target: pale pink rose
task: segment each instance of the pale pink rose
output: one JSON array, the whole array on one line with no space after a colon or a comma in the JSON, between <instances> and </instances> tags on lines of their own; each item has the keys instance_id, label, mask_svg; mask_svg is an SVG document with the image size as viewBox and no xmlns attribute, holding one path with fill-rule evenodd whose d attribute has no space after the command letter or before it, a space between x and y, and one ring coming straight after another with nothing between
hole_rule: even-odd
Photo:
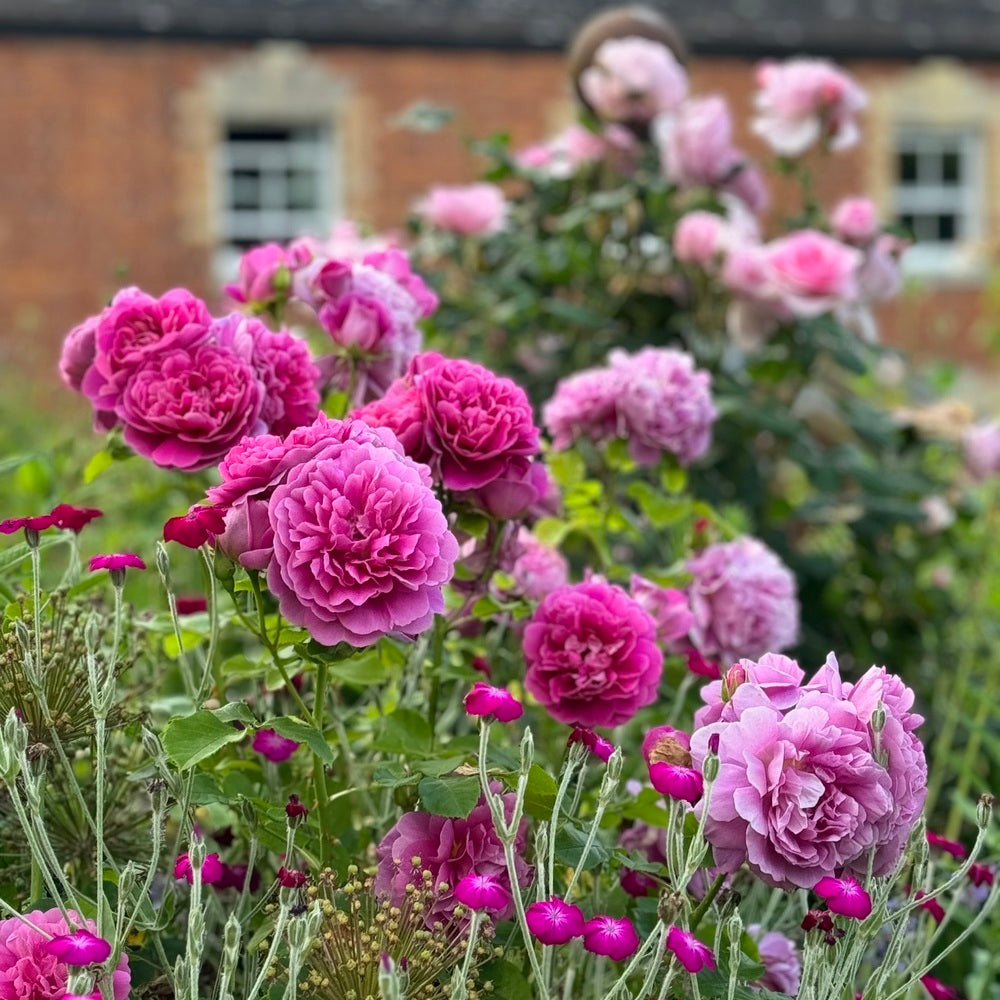
<instances>
[{"instance_id":1,"label":"pale pink rose","mask_svg":"<svg viewBox=\"0 0 1000 1000\"><path fill-rule=\"evenodd\" d=\"M675 114L662 115L656 121L653 132L659 150L663 172L670 181L683 187L702 185L714 186L728 179L745 157L732 145L732 128L728 105L720 95L688 99Z\"/></svg>"},{"instance_id":2,"label":"pale pink rose","mask_svg":"<svg viewBox=\"0 0 1000 1000\"><path fill-rule=\"evenodd\" d=\"M855 118L868 102L865 93L848 75L828 61L820 59L793 59L784 63L764 62L757 68L757 82L761 89L754 98L758 114L753 123L753 130L782 156L797 156L822 139L832 151L839 151L857 144L859 133Z\"/></svg>"},{"instance_id":3,"label":"pale pink rose","mask_svg":"<svg viewBox=\"0 0 1000 1000\"><path fill-rule=\"evenodd\" d=\"M652 40L636 36L607 39L595 52L592 63L580 76L579 83L583 95L598 116L605 120L620 122L647 122L662 112L676 109L686 96L688 85L687 74L668 47Z\"/></svg>"},{"instance_id":4,"label":"pale pink rose","mask_svg":"<svg viewBox=\"0 0 1000 1000\"><path fill-rule=\"evenodd\" d=\"M900 257L909 244L890 234L881 234L867 247L863 261L857 275L860 299L867 302L878 302L892 299L898 294L902 284L902 277L900 267Z\"/></svg>"},{"instance_id":5,"label":"pale pink rose","mask_svg":"<svg viewBox=\"0 0 1000 1000\"><path fill-rule=\"evenodd\" d=\"M515 581L518 592L530 600L539 601L552 591L568 583L568 564L564 556L556 549L539 541L530 531L522 527L518 534L516 542L516 554L510 571Z\"/></svg>"},{"instance_id":6,"label":"pale pink rose","mask_svg":"<svg viewBox=\"0 0 1000 1000\"><path fill-rule=\"evenodd\" d=\"M686 596L683 592L674 588L663 587L637 574L633 574L630 583L631 596L653 619L657 627L657 640L661 645L666 646L685 636L694 624L694 617Z\"/></svg>"},{"instance_id":7,"label":"pale pink rose","mask_svg":"<svg viewBox=\"0 0 1000 1000\"><path fill-rule=\"evenodd\" d=\"M831 224L834 234L840 239L849 243L861 245L869 243L877 234L879 229L877 211L871 199L863 197L850 197L841 200L835 207L831 215Z\"/></svg>"},{"instance_id":8,"label":"pale pink rose","mask_svg":"<svg viewBox=\"0 0 1000 1000\"><path fill-rule=\"evenodd\" d=\"M556 135L545 141L528 147L516 154L515 161L524 169L537 171L555 178L567 178L576 173L581 167L602 159L607 151L607 143L604 138L578 123L573 123Z\"/></svg>"},{"instance_id":9,"label":"pale pink rose","mask_svg":"<svg viewBox=\"0 0 1000 1000\"><path fill-rule=\"evenodd\" d=\"M748 163L743 163L722 186L721 190L738 198L755 217L764 213L770 204L770 195L762 171L755 165Z\"/></svg>"},{"instance_id":10,"label":"pale pink rose","mask_svg":"<svg viewBox=\"0 0 1000 1000\"><path fill-rule=\"evenodd\" d=\"M729 244L731 239L730 228L723 217L714 212L704 211L694 211L683 216L678 222L674 233L673 246L676 258L681 262L696 264L705 269L714 267Z\"/></svg>"},{"instance_id":11,"label":"pale pink rose","mask_svg":"<svg viewBox=\"0 0 1000 1000\"><path fill-rule=\"evenodd\" d=\"M767 255L771 278L783 303L799 318L810 318L831 311L840 304L854 300L858 296L857 273L863 259L861 252L815 230L804 229L767 244Z\"/></svg>"},{"instance_id":12,"label":"pale pink rose","mask_svg":"<svg viewBox=\"0 0 1000 1000\"><path fill-rule=\"evenodd\" d=\"M975 481L982 481L1000 472L1000 423L993 421L976 423L968 428L963 439L964 464L967 472Z\"/></svg>"},{"instance_id":13,"label":"pale pink rose","mask_svg":"<svg viewBox=\"0 0 1000 1000\"><path fill-rule=\"evenodd\" d=\"M483 236L495 233L504 228L509 207L503 192L494 184L478 183L464 186L437 186L432 188L426 198L417 205L417 212L433 226L465 236Z\"/></svg>"}]
</instances>

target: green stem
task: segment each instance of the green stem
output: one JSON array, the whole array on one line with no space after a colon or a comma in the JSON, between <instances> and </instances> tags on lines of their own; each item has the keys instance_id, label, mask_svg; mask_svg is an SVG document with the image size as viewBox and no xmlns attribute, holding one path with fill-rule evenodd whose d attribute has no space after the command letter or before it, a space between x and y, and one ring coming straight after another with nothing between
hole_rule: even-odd
<instances>
[{"instance_id":1,"label":"green stem","mask_svg":"<svg viewBox=\"0 0 1000 1000\"><path fill-rule=\"evenodd\" d=\"M690 933L694 934L703 918L724 884L726 878L728 873L720 872L711 885L698 907L693 911L690 922L689 929Z\"/></svg>"},{"instance_id":2,"label":"green stem","mask_svg":"<svg viewBox=\"0 0 1000 1000\"><path fill-rule=\"evenodd\" d=\"M315 793L317 799L320 843L319 850L320 869L326 868L329 849L327 819L327 810L329 803L329 797L324 764L318 754L314 754L314 765L313 772ZM312 723L322 736L325 710L328 663L320 662L317 666Z\"/></svg>"}]
</instances>

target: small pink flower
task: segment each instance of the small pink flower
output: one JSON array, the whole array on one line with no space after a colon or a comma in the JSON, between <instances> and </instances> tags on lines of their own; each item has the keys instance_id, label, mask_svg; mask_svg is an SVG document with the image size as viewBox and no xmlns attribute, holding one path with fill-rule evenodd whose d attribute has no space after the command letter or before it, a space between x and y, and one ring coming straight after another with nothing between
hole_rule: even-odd
<instances>
[{"instance_id":1,"label":"small pink flower","mask_svg":"<svg viewBox=\"0 0 1000 1000\"><path fill-rule=\"evenodd\" d=\"M945 911L939 902L934 898L928 898L926 894L922 891L918 890L914 895L915 900L925 900L920 903L919 908L931 914L936 923L940 923L945 918Z\"/></svg>"},{"instance_id":2,"label":"small pink flower","mask_svg":"<svg viewBox=\"0 0 1000 1000\"><path fill-rule=\"evenodd\" d=\"M59 504L50 512L50 516L53 520L55 526L78 533L91 521L104 515L101 510L93 508L82 508L67 504Z\"/></svg>"},{"instance_id":3,"label":"small pink flower","mask_svg":"<svg viewBox=\"0 0 1000 1000\"><path fill-rule=\"evenodd\" d=\"M857 880L850 876L846 876L840 879L828 876L820 879L814 887L814 891L826 901L831 912L863 921L871 914L872 906L870 896Z\"/></svg>"},{"instance_id":4,"label":"small pink flower","mask_svg":"<svg viewBox=\"0 0 1000 1000\"><path fill-rule=\"evenodd\" d=\"M201 871L201 880L203 884L211 884L219 882L223 877L224 872L222 863L217 853L211 853L206 855ZM174 878L186 880L189 884L193 884L194 878L194 871L189 859L189 852L183 852L177 858L174 869Z\"/></svg>"},{"instance_id":5,"label":"small pink flower","mask_svg":"<svg viewBox=\"0 0 1000 1000\"><path fill-rule=\"evenodd\" d=\"M469 185L433 187L426 198L417 207L417 212L435 227L453 232L463 236L488 235L499 231L505 224L508 209L508 205L503 193L495 184L477 183Z\"/></svg>"},{"instance_id":6,"label":"small pink flower","mask_svg":"<svg viewBox=\"0 0 1000 1000\"><path fill-rule=\"evenodd\" d=\"M115 553L113 554L104 554L95 556L90 559L89 567L91 571L106 569L110 571L123 571L127 568L146 569L146 565L142 559L133 553Z\"/></svg>"},{"instance_id":7,"label":"small pink flower","mask_svg":"<svg viewBox=\"0 0 1000 1000\"><path fill-rule=\"evenodd\" d=\"M681 217L674 231L673 246L676 258L681 262L695 264L706 270L717 262L725 250L730 239L729 228L724 218L715 212L701 211L692 211Z\"/></svg>"},{"instance_id":8,"label":"small pink flower","mask_svg":"<svg viewBox=\"0 0 1000 1000\"><path fill-rule=\"evenodd\" d=\"M929 975L924 975L920 980L930 995L935 1000L962 1000L955 988L946 985L933 977Z\"/></svg>"},{"instance_id":9,"label":"small pink flower","mask_svg":"<svg viewBox=\"0 0 1000 1000\"><path fill-rule=\"evenodd\" d=\"M989 866L983 864L975 863L969 867L968 877L975 887L992 886L995 880L995 875L993 871Z\"/></svg>"},{"instance_id":10,"label":"small pink flower","mask_svg":"<svg viewBox=\"0 0 1000 1000\"><path fill-rule=\"evenodd\" d=\"M290 284L289 260L285 250L277 243L269 243L251 248L240 258L238 282L224 286L226 292L235 302L266 306L286 295Z\"/></svg>"},{"instance_id":11,"label":"small pink flower","mask_svg":"<svg viewBox=\"0 0 1000 1000\"><path fill-rule=\"evenodd\" d=\"M473 716L491 716L501 722L511 722L523 716L523 706L508 690L476 681L473 687L466 695L464 701L466 712Z\"/></svg>"},{"instance_id":12,"label":"small pink flower","mask_svg":"<svg viewBox=\"0 0 1000 1000\"><path fill-rule=\"evenodd\" d=\"M296 820L304 820L308 815L308 810L305 805L301 802L299 796L295 794L290 794L285 809L286 814L289 819Z\"/></svg>"},{"instance_id":13,"label":"small pink flower","mask_svg":"<svg viewBox=\"0 0 1000 1000\"><path fill-rule=\"evenodd\" d=\"M552 898L547 900L535 902L528 907L525 914L528 928L532 935L545 945L561 945L583 934L585 925L582 911L576 905L570 904L559 898Z\"/></svg>"},{"instance_id":14,"label":"small pink flower","mask_svg":"<svg viewBox=\"0 0 1000 1000\"><path fill-rule=\"evenodd\" d=\"M110 956L112 949L110 942L82 928L71 933L54 937L49 941L47 947L50 954L71 966L83 966L102 963Z\"/></svg>"},{"instance_id":15,"label":"small pink flower","mask_svg":"<svg viewBox=\"0 0 1000 1000\"><path fill-rule=\"evenodd\" d=\"M623 961L635 953L639 945L639 937L633 924L626 918L617 918L606 915L599 915L586 922L583 929L584 948L594 954L607 956L616 961Z\"/></svg>"},{"instance_id":16,"label":"small pink flower","mask_svg":"<svg viewBox=\"0 0 1000 1000\"><path fill-rule=\"evenodd\" d=\"M859 245L869 243L879 232L877 210L871 199L863 197L850 197L842 200L835 207L831 215L831 225L836 236L848 243Z\"/></svg>"},{"instance_id":17,"label":"small pink flower","mask_svg":"<svg viewBox=\"0 0 1000 1000\"><path fill-rule=\"evenodd\" d=\"M667 645L685 636L694 624L694 617L686 596L682 591L672 588L663 587L634 573L630 582L630 592L632 597L654 620L657 626L657 639L660 644Z\"/></svg>"},{"instance_id":18,"label":"small pink flower","mask_svg":"<svg viewBox=\"0 0 1000 1000\"><path fill-rule=\"evenodd\" d=\"M301 744L294 740L283 737L272 728L257 729L252 742L252 749L263 756L268 760L275 763L283 762L292 756Z\"/></svg>"},{"instance_id":19,"label":"small pink flower","mask_svg":"<svg viewBox=\"0 0 1000 1000\"><path fill-rule=\"evenodd\" d=\"M584 727L575 727L567 741L568 745L578 742L583 743L591 753L598 757L605 763L609 761L616 748L613 744L592 730Z\"/></svg>"},{"instance_id":20,"label":"small pink flower","mask_svg":"<svg viewBox=\"0 0 1000 1000\"><path fill-rule=\"evenodd\" d=\"M163 536L165 541L175 541L184 546L195 549L223 533L225 529L225 514L223 509L204 505L196 505L191 507L187 514L171 518L164 525Z\"/></svg>"},{"instance_id":21,"label":"small pink flower","mask_svg":"<svg viewBox=\"0 0 1000 1000\"><path fill-rule=\"evenodd\" d=\"M966 854L966 850L962 844L948 839L928 830L926 834L927 843L932 847L938 848L950 854L955 858L960 860L964 858Z\"/></svg>"},{"instance_id":22,"label":"small pink flower","mask_svg":"<svg viewBox=\"0 0 1000 1000\"><path fill-rule=\"evenodd\" d=\"M858 296L857 275L863 259L860 251L816 230L802 229L774 241L767 245L767 260L775 290L782 303L798 318L812 318L830 311L842 303L856 300Z\"/></svg>"},{"instance_id":23,"label":"small pink flower","mask_svg":"<svg viewBox=\"0 0 1000 1000\"><path fill-rule=\"evenodd\" d=\"M0 534L10 534L20 529L30 530L37 532L56 526L56 520L52 514L43 515L8 519L0 522Z\"/></svg>"},{"instance_id":24,"label":"small pink flower","mask_svg":"<svg viewBox=\"0 0 1000 1000\"><path fill-rule=\"evenodd\" d=\"M649 769L650 782L657 791L672 798L694 804L701 798L704 790L703 776L695 769L661 762L652 764Z\"/></svg>"},{"instance_id":25,"label":"small pink flower","mask_svg":"<svg viewBox=\"0 0 1000 1000\"><path fill-rule=\"evenodd\" d=\"M500 882L498 876L487 874L470 874L459 880L454 889L454 898L474 911L483 909L500 912L508 908L511 901L510 894Z\"/></svg>"},{"instance_id":26,"label":"small pink flower","mask_svg":"<svg viewBox=\"0 0 1000 1000\"><path fill-rule=\"evenodd\" d=\"M710 971L715 969L715 962L714 955L711 949L700 941L691 933L676 926L671 926L668 931L666 941L667 948L672 951L684 968L691 973L696 973L707 967Z\"/></svg>"},{"instance_id":27,"label":"small pink flower","mask_svg":"<svg viewBox=\"0 0 1000 1000\"><path fill-rule=\"evenodd\" d=\"M299 870L286 868L282 865L277 874L277 879L280 885L285 888L301 888L307 883L308 877L305 872Z\"/></svg>"}]
</instances>

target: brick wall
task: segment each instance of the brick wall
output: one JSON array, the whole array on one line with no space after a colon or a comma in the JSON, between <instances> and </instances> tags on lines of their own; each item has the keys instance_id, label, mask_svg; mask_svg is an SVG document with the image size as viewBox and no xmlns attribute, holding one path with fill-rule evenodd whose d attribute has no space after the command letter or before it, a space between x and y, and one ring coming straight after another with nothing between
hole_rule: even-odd
<instances>
[{"instance_id":1,"label":"brick wall","mask_svg":"<svg viewBox=\"0 0 1000 1000\"><path fill-rule=\"evenodd\" d=\"M248 56L249 47L162 41L4 38L0 40L0 276L0 365L51 369L63 332L95 309L122 283L136 283L154 292L182 283L213 300L209 241L192 236L189 216L210 165L187 156L179 111L182 95L196 93L206 73ZM382 228L400 223L413 199L434 182L459 182L473 178L476 166L453 129L427 135L394 127L391 119L418 98L456 108L458 132L477 137L509 129L517 146L548 134L569 109L562 57L556 54L344 48L313 49L310 56L347 87L352 136L347 211ZM981 361L978 330L982 323L979 292L951 288L946 295L906 302L887 311L891 339L930 350ZM707 60L693 66L695 92L721 92L730 99L737 122L746 121L751 91L749 65L739 60ZM865 191L868 168L858 155L846 155L818 180L820 195ZM884 79L898 71L890 65L861 64L851 67L863 81Z\"/></svg>"}]
</instances>

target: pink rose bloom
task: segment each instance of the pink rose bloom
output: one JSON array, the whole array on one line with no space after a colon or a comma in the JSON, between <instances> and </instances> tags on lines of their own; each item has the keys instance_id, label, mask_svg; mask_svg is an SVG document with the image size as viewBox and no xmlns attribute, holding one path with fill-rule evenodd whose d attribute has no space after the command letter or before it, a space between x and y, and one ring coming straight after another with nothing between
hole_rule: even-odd
<instances>
[{"instance_id":1,"label":"pink rose bloom","mask_svg":"<svg viewBox=\"0 0 1000 1000\"><path fill-rule=\"evenodd\" d=\"M771 242L766 248L771 277L782 302L799 318L811 318L832 310L840 303L858 298L857 274L863 259L861 252L815 230L801 230Z\"/></svg>"},{"instance_id":2,"label":"pink rose bloom","mask_svg":"<svg viewBox=\"0 0 1000 1000\"><path fill-rule=\"evenodd\" d=\"M383 427L391 430L398 439L406 454L416 461L428 463L432 455L425 433L424 410L420 394L407 377L394 382L385 396L371 401L351 413L351 418L363 422L372 427Z\"/></svg>"},{"instance_id":3,"label":"pink rose bloom","mask_svg":"<svg viewBox=\"0 0 1000 1000\"><path fill-rule=\"evenodd\" d=\"M157 465L191 471L215 465L242 436L266 430L260 416L264 399L263 388L248 359L222 346L203 344L195 347L178 347L152 352L133 370L114 412L125 425L124 440L139 454L151 459Z\"/></svg>"},{"instance_id":4,"label":"pink rose bloom","mask_svg":"<svg viewBox=\"0 0 1000 1000\"><path fill-rule=\"evenodd\" d=\"M495 876L508 895L508 905L495 916L498 921L510 919L514 912L513 900L509 896L511 888L502 846L496 834L489 805L482 797L466 818L448 818L417 811L405 813L377 846L378 868L374 889L398 906L405 897L408 884L421 885L423 870L431 871L433 884L446 883L449 889L438 895L424 918L428 927L451 918L458 901L454 897L454 889L461 879L471 874ZM518 885L525 888L530 882L533 872L524 859L527 835L527 820L521 819L515 843L515 865ZM515 796L505 793L503 800L506 819L512 820ZM415 867L412 862L415 857L421 859Z\"/></svg>"},{"instance_id":5,"label":"pink rose bloom","mask_svg":"<svg viewBox=\"0 0 1000 1000\"><path fill-rule=\"evenodd\" d=\"M436 310L439 303L438 297L428 286L422 277L412 270L407 254L396 246L367 251L362 259L362 264L388 276L409 296L415 306L418 318L423 318L430 315Z\"/></svg>"},{"instance_id":6,"label":"pink rose bloom","mask_svg":"<svg viewBox=\"0 0 1000 1000\"><path fill-rule=\"evenodd\" d=\"M1000 472L1000 423L993 421L972 424L965 432L962 443L965 469L974 480L981 482Z\"/></svg>"},{"instance_id":7,"label":"pink rose bloom","mask_svg":"<svg viewBox=\"0 0 1000 1000\"><path fill-rule=\"evenodd\" d=\"M565 129L545 142L533 145L516 154L515 160L524 169L537 170L555 178L569 178L583 166L599 161L605 156L608 147L605 139L584 126L574 122Z\"/></svg>"},{"instance_id":8,"label":"pink rose bloom","mask_svg":"<svg viewBox=\"0 0 1000 1000\"><path fill-rule=\"evenodd\" d=\"M556 549L541 543L530 531L522 527L518 534L516 542L517 552L510 570L519 593L530 600L540 601L550 593L567 583L569 568L565 557Z\"/></svg>"},{"instance_id":9,"label":"pink rose bloom","mask_svg":"<svg viewBox=\"0 0 1000 1000\"><path fill-rule=\"evenodd\" d=\"M526 663L525 687L558 722L589 727L619 725L631 719L639 709L655 701L662 668L662 654L656 643L656 622L620 588L596 579L562 587L547 595L525 627L522 642Z\"/></svg>"},{"instance_id":10,"label":"pink rose bloom","mask_svg":"<svg viewBox=\"0 0 1000 1000\"><path fill-rule=\"evenodd\" d=\"M497 232L503 228L506 221L508 205L503 193L496 185L487 182L460 186L435 186L417 207L417 211L430 225L464 236L486 236Z\"/></svg>"},{"instance_id":11,"label":"pink rose bloom","mask_svg":"<svg viewBox=\"0 0 1000 1000\"><path fill-rule=\"evenodd\" d=\"M211 317L204 303L183 289L172 289L156 300L137 288L129 287L118 292L110 305L98 316L95 334L95 352L93 362L82 379L81 389L99 411L115 410L122 401L128 383L139 368L146 364L151 355L172 350L189 350L207 342Z\"/></svg>"},{"instance_id":12,"label":"pink rose bloom","mask_svg":"<svg viewBox=\"0 0 1000 1000\"><path fill-rule=\"evenodd\" d=\"M305 341L284 329L274 332L255 320L249 320L254 326L254 339L251 364L262 384L264 393L260 417L270 433L285 435L296 427L311 424L318 416L320 396L317 386L320 374Z\"/></svg>"},{"instance_id":13,"label":"pink rose bloom","mask_svg":"<svg viewBox=\"0 0 1000 1000\"><path fill-rule=\"evenodd\" d=\"M564 450L580 437L585 437L597 443L603 443L617 436L619 426L617 404L624 390L625 381L622 371L596 367L573 374L557 383L554 396L542 407L543 420L555 450Z\"/></svg>"},{"instance_id":14,"label":"pink rose bloom","mask_svg":"<svg viewBox=\"0 0 1000 1000\"><path fill-rule=\"evenodd\" d=\"M899 292L902 285L902 277L900 267L900 259L907 247L907 243L890 234L880 234L866 247L863 261L857 276L860 300L867 303L884 301L894 298Z\"/></svg>"},{"instance_id":15,"label":"pink rose bloom","mask_svg":"<svg viewBox=\"0 0 1000 1000\"><path fill-rule=\"evenodd\" d=\"M636 36L609 39L602 43L595 53L591 65L580 74L579 85L583 96L601 119L618 122L648 122L661 112L675 110L686 97L688 86L687 74L668 47L652 40Z\"/></svg>"},{"instance_id":16,"label":"pink rose bloom","mask_svg":"<svg viewBox=\"0 0 1000 1000\"><path fill-rule=\"evenodd\" d=\"M719 773L709 796L705 836L712 846L716 864L724 871L734 871L745 862L765 883L785 889L810 888L822 878L849 866L865 867L869 850L879 842L880 825L894 813L893 792L889 776L872 755L869 733L850 703L821 692L808 692L787 713L767 704L746 708L734 722L719 722L694 731L690 748L695 766L702 769L712 735L718 734Z\"/></svg>"},{"instance_id":17,"label":"pink rose bloom","mask_svg":"<svg viewBox=\"0 0 1000 1000\"><path fill-rule=\"evenodd\" d=\"M756 942L760 959L765 969L764 975L753 984L759 987L787 994L793 997L797 995L800 986L801 962L794 942L780 931L763 932L760 924L752 924L747 927L747 931Z\"/></svg>"},{"instance_id":18,"label":"pink rose bloom","mask_svg":"<svg viewBox=\"0 0 1000 1000\"><path fill-rule=\"evenodd\" d=\"M753 123L753 131L764 139L779 155L791 157L800 155L818 141L823 140L833 152L848 149L857 143L860 135L855 118L868 102L865 93L848 75L825 59L791 59L784 63L764 62L757 68L757 82L761 89L754 98L758 114Z\"/></svg>"},{"instance_id":19,"label":"pink rose bloom","mask_svg":"<svg viewBox=\"0 0 1000 1000\"><path fill-rule=\"evenodd\" d=\"M630 583L631 596L653 619L657 627L657 641L662 645L668 645L686 635L694 623L694 617L684 593L673 588L662 587L643 577L633 573Z\"/></svg>"},{"instance_id":20,"label":"pink rose bloom","mask_svg":"<svg viewBox=\"0 0 1000 1000\"><path fill-rule=\"evenodd\" d=\"M338 346L349 349L355 349L364 354L382 354L385 342L393 330L392 317L388 309L376 299L354 293L349 293L321 306L318 315L320 324Z\"/></svg>"},{"instance_id":21,"label":"pink rose bloom","mask_svg":"<svg viewBox=\"0 0 1000 1000\"><path fill-rule=\"evenodd\" d=\"M802 684L804 673L798 662L782 654L766 653L757 660L741 659L731 667L725 678L705 684L701 690L701 696L706 705L695 713L695 725L701 727L719 721L734 721L743 708L758 704L768 704L782 711L795 705L803 693ZM751 698L749 689L737 697L738 688L747 685L754 690Z\"/></svg>"},{"instance_id":22,"label":"pink rose bloom","mask_svg":"<svg viewBox=\"0 0 1000 1000\"><path fill-rule=\"evenodd\" d=\"M745 157L732 145L732 128L728 105L722 96L713 95L688 100L681 106L676 115L665 115L657 120L654 135L659 152L663 171L668 180L682 187L718 185L727 180Z\"/></svg>"},{"instance_id":23,"label":"pink rose bloom","mask_svg":"<svg viewBox=\"0 0 1000 1000\"><path fill-rule=\"evenodd\" d=\"M505 477L515 463L533 458L539 453L539 435L534 423L532 408L523 390L510 379L499 377L484 367L465 360L447 359L433 352L417 356L409 371L422 403L426 442L432 453L430 463L436 479L450 490L475 490Z\"/></svg>"},{"instance_id":24,"label":"pink rose bloom","mask_svg":"<svg viewBox=\"0 0 1000 1000\"><path fill-rule=\"evenodd\" d=\"M52 937L59 937L72 932L57 908L44 911L36 910L24 915L29 924L17 918L0 920L0 997L12 1000L61 1000L68 990L68 969L65 961L52 955L48 947L50 938L39 932L44 932ZM123 953L111 976L111 990L114 1000L127 1000L130 990L130 973L127 955ZM81 917L71 909L69 916L74 923L96 934L97 924Z\"/></svg>"},{"instance_id":25,"label":"pink rose bloom","mask_svg":"<svg viewBox=\"0 0 1000 1000\"><path fill-rule=\"evenodd\" d=\"M444 608L443 587L452 576L459 548L432 488L428 469L386 447L351 440L293 468L268 501L267 512L273 535L273 557L268 568L268 587L278 600L281 613L292 623L303 626L324 646L344 642L361 648L391 633L413 636L425 630Z\"/></svg>"},{"instance_id":26,"label":"pink rose bloom","mask_svg":"<svg viewBox=\"0 0 1000 1000\"><path fill-rule=\"evenodd\" d=\"M877 210L871 199L864 197L850 197L841 200L835 207L831 215L831 225L835 236L845 242L858 245L864 245L872 241L879 232Z\"/></svg>"},{"instance_id":27,"label":"pink rose bloom","mask_svg":"<svg viewBox=\"0 0 1000 1000\"><path fill-rule=\"evenodd\" d=\"M757 166L745 162L740 165L722 185L720 190L733 196L743 203L747 210L755 216L759 216L765 212L770 203L770 194L762 172Z\"/></svg>"},{"instance_id":28,"label":"pink rose bloom","mask_svg":"<svg viewBox=\"0 0 1000 1000\"><path fill-rule=\"evenodd\" d=\"M695 647L704 655L723 661L724 667L742 657L758 657L770 650L778 651L794 645L798 640L799 610L794 577L777 556L758 539L744 537L734 541L709 546L686 564L693 577L688 593L695 622L690 634Z\"/></svg>"},{"instance_id":29,"label":"pink rose bloom","mask_svg":"<svg viewBox=\"0 0 1000 1000\"><path fill-rule=\"evenodd\" d=\"M717 416L711 395L711 376L707 371L695 369L693 358L684 352L668 348L647 347L631 356L620 350L612 351L609 359L611 366L622 374L625 387L616 405L631 457L641 465L654 465L665 451L675 456L680 464L687 465L703 455L710 445L712 425Z\"/></svg>"},{"instance_id":30,"label":"pink rose bloom","mask_svg":"<svg viewBox=\"0 0 1000 1000\"><path fill-rule=\"evenodd\" d=\"M235 302L266 306L286 296L290 286L290 266L284 248L274 242L251 248L241 256L239 264L239 275L236 283L226 285L225 291Z\"/></svg>"},{"instance_id":31,"label":"pink rose bloom","mask_svg":"<svg viewBox=\"0 0 1000 1000\"><path fill-rule=\"evenodd\" d=\"M715 212L703 211L695 211L685 214L678 222L674 233L673 247L676 258L683 263L693 263L706 270L713 268L719 261L731 240L730 228L725 219Z\"/></svg>"},{"instance_id":32,"label":"pink rose bloom","mask_svg":"<svg viewBox=\"0 0 1000 1000\"><path fill-rule=\"evenodd\" d=\"M99 323L99 317L93 316L71 330L65 338L59 362L59 370L63 383L75 391L81 391L83 379L93 362L96 350L95 341L96 330Z\"/></svg>"}]
</instances>

